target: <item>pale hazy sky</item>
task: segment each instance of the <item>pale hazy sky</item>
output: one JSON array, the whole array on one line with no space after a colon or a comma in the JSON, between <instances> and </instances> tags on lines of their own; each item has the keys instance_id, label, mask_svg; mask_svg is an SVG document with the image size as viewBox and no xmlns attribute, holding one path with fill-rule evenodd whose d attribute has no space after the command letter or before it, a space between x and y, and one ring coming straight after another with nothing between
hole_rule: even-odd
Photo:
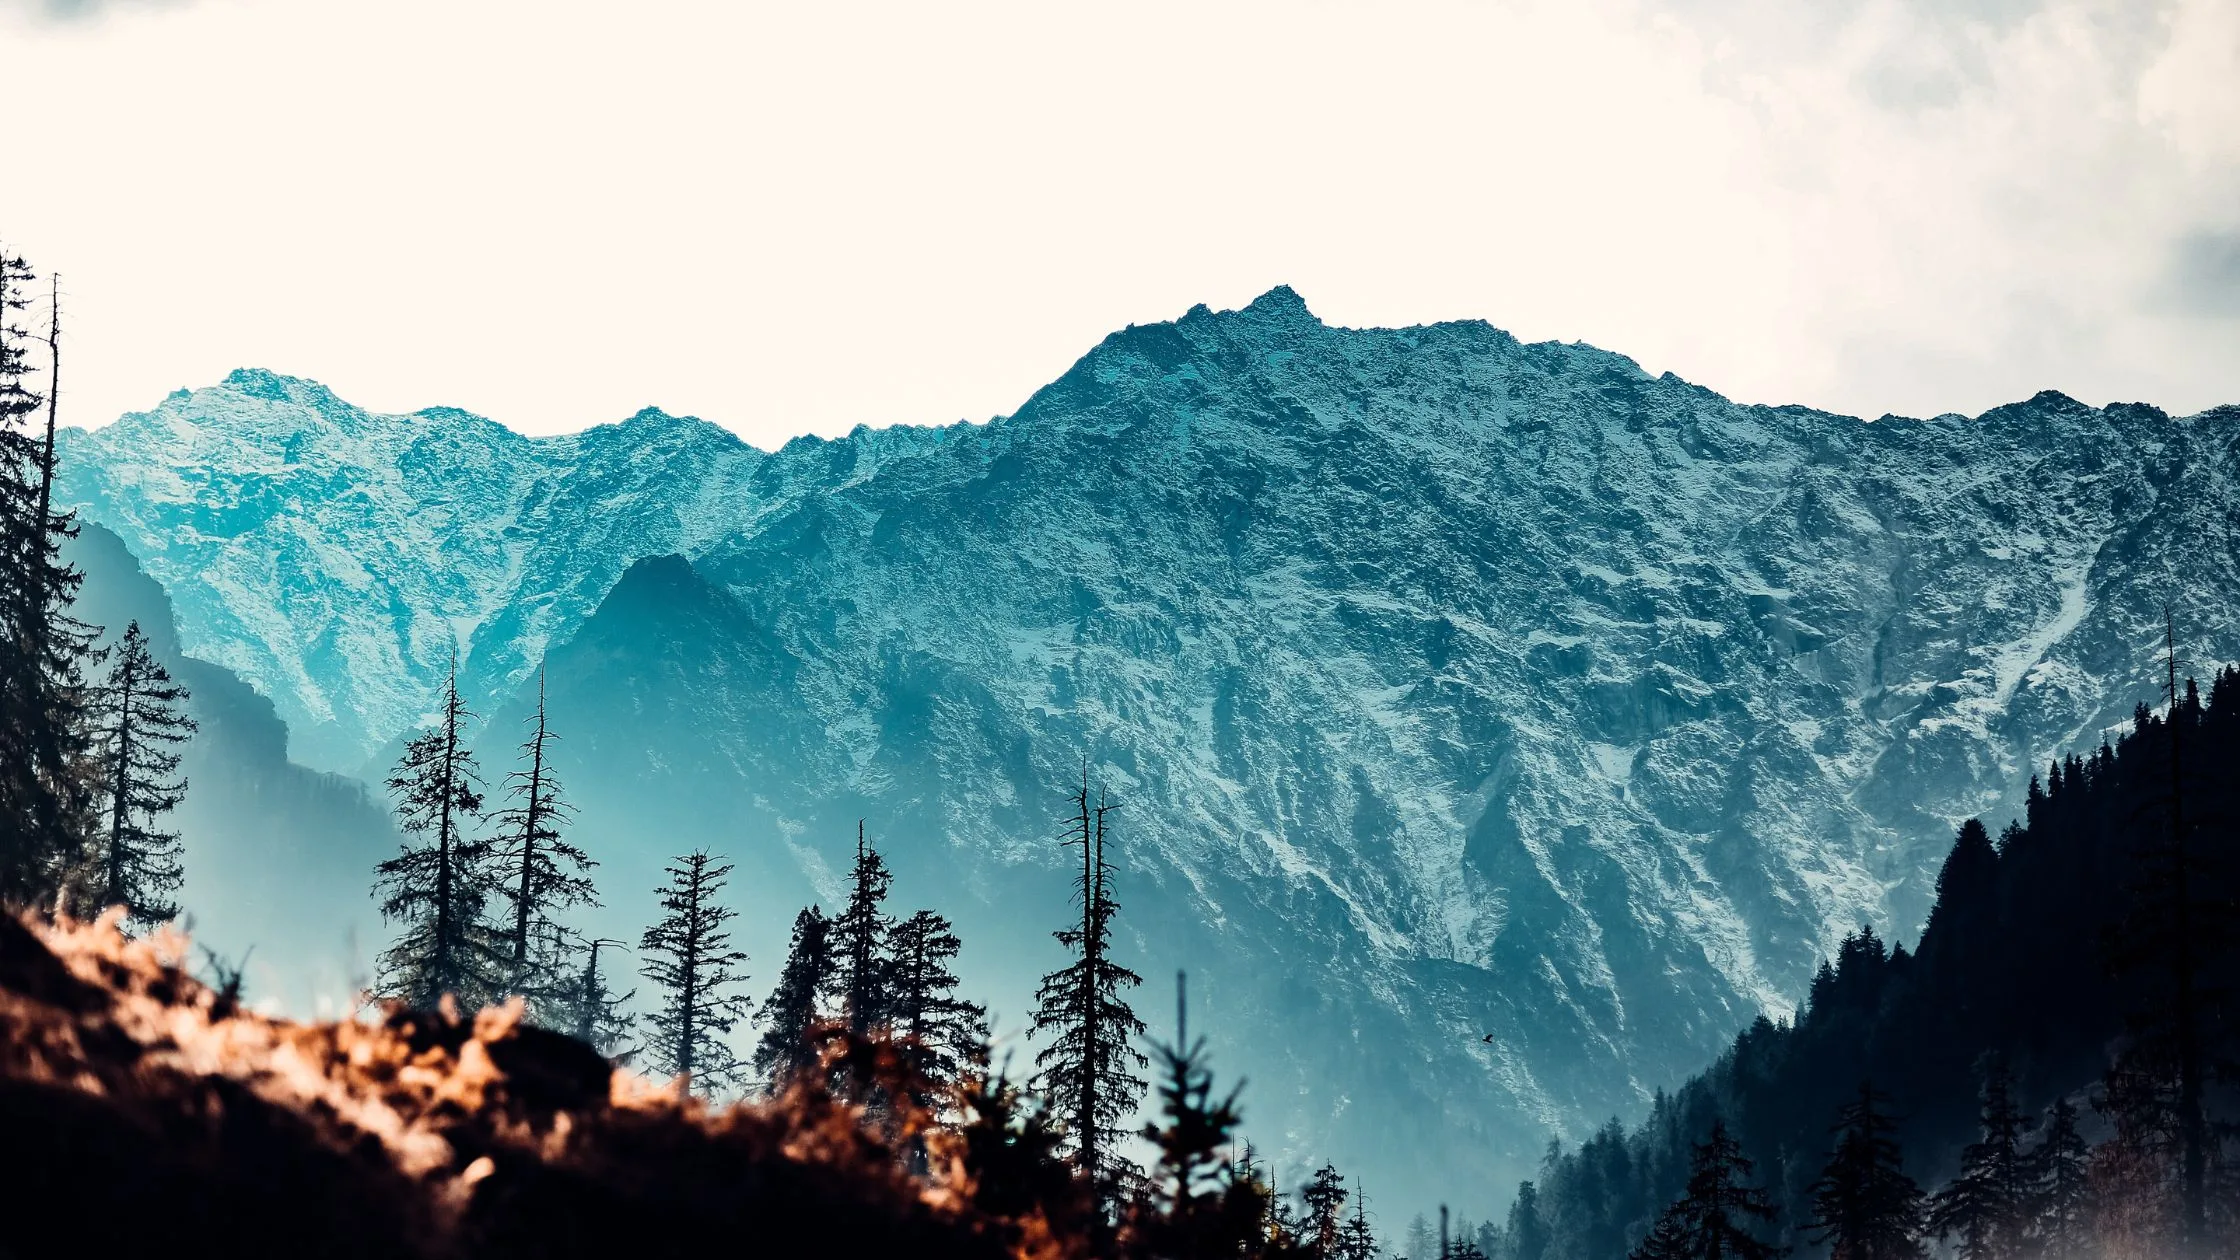
<instances>
[{"instance_id":1,"label":"pale hazy sky","mask_svg":"<svg viewBox=\"0 0 2240 1260\"><path fill-rule=\"evenodd\" d=\"M2096 403L2143 398L2180 411L2240 400L2240 0L1624 0L744 3L487 0L0 0L6 115L0 234L66 285L66 414L93 424L247 364L317 378L370 408L460 405L532 432L581 428L651 404L720 421L762 445L865 423L942 422L1009 412L1109 331L1291 283L1326 321L1361 326L1481 316L1528 339L1588 340L1749 402L1799 402L1858 414L1970 412L2052 387Z\"/></svg>"}]
</instances>

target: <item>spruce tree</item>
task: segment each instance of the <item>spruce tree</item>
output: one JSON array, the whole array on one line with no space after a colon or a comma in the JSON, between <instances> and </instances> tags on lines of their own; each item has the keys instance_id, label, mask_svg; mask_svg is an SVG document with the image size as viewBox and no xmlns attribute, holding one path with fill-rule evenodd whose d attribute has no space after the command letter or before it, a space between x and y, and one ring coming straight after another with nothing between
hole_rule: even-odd
<instances>
[{"instance_id":1,"label":"spruce tree","mask_svg":"<svg viewBox=\"0 0 2240 1260\"><path fill-rule=\"evenodd\" d=\"M483 806L482 786L474 756L464 741L464 726L473 716L458 694L455 662L447 678L437 725L409 741L387 785L396 800L400 826L406 837L397 856L378 864L376 889L385 921L403 923L403 931L379 961L376 995L404 1002L415 1009L433 1009L447 993L471 1010L494 998L503 978L499 944L484 917L492 882L489 845L468 835Z\"/></svg>"},{"instance_id":2,"label":"spruce tree","mask_svg":"<svg viewBox=\"0 0 2240 1260\"><path fill-rule=\"evenodd\" d=\"M1981 1138L1964 1149L1959 1175L1929 1201L1928 1229L1941 1239L1958 1236L1958 1260L2007 1260L2022 1253L2032 1195L2028 1171L2021 1147L2026 1123L2012 1098L2012 1081L2002 1054L1985 1055L1979 1119Z\"/></svg>"},{"instance_id":3,"label":"spruce tree","mask_svg":"<svg viewBox=\"0 0 2240 1260\"><path fill-rule=\"evenodd\" d=\"M1753 1229L1771 1223L1778 1214L1765 1190L1747 1183L1754 1166L1721 1121L1715 1121L1706 1141L1693 1147L1685 1192L1659 1216L1646 1239L1631 1253L1636 1260L1768 1260L1786 1253L1786 1249L1759 1239Z\"/></svg>"},{"instance_id":4,"label":"spruce tree","mask_svg":"<svg viewBox=\"0 0 2240 1260\"><path fill-rule=\"evenodd\" d=\"M867 842L863 822L859 820L858 846L852 870L848 904L832 924L835 967L833 981L837 989L840 1017L854 1035L868 1036L885 1025L889 1018L886 968L888 937L894 924L882 909L892 879L879 852Z\"/></svg>"},{"instance_id":5,"label":"spruce tree","mask_svg":"<svg viewBox=\"0 0 2240 1260\"><path fill-rule=\"evenodd\" d=\"M1543 1260L1549 1249L1549 1229L1541 1209L1539 1192L1535 1182L1527 1180L1520 1183L1508 1215L1505 1232L1510 1244L1508 1260Z\"/></svg>"},{"instance_id":6,"label":"spruce tree","mask_svg":"<svg viewBox=\"0 0 2240 1260\"><path fill-rule=\"evenodd\" d=\"M2065 1097L2054 1102L2041 1140L2028 1156L2026 1177L2031 1189L2028 1232L2040 1255L2053 1260L2084 1254L2089 1247L2086 1216L2089 1147L2077 1128L2078 1111Z\"/></svg>"},{"instance_id":7,"label":"spruce tree","mask_svg":"<svg viewBox=\"0 0 2240 1260\"><path fill-rule=\"evenodd\" d=\"M1079 847L1083 858L1075 893L1082 906L1080 924L1053 934L1075 956L1073 962L1041 979L1028 1035L1049 1035L1052 1041L1036 1055L1039 1087L1067 1119L1074 1162L1100 1203L1108 1203L1133 1170L1117 1149L1122 1123L1141 1099L1148 1060L1132 1043L1145 1027L1125 1000L1124 991L1140 984L1140 976L1110 959L1112 924L1120 907L1111 894L1113 868L1106 856L1107 816L1114 807L1100 797L1092 806L1086 777L1074 799L1075 811L1065 844Z\"/></svg>"},{"instance_id":8,"label":"spruce tree","mask_svg":"<svg viewBox=\"0 0 2240 1260\"><path fill-rule=\"evenodd\" d=\"M1148 1184L1131 1211L1123 1253L1148 1257L1234 1257L1260 1254L1267 1245L1267 1190L1235 1151L1235 1131L1240 1121L1236 1089L1216 1098L1203 1041L1189 1041L1183 983L1178 973L1177 1041L1158 1050L1165 1076L1159 1090L1159 1122L1145 1124L1140 1134L1160 1152Z\"/></svg>"},{"instance_id":9,"label":"spruce tree","mask_svg":"<svg viewBox=\"0 0 2240 1260\"><path fill-rule=\"evenodd\" d=\"M748 978L742 968L748 956L732 948L726 926L736 913L716 900L732 867L714 864L709 852L702 850L674 859L667 869L670 884L657 892L665 917L643 933L641 974L659 988L662 1003L650 1021L653 1033L646 1048L654 1070L687 1079L691 1088L710 1096L738 1084L742 1066L724 1038L747 1013L750 1002L733 991Z\"/></svg>"},{"instance_id":10,"label":"spruce tree","mask_svg":"<svg viewBox=\"0 0 2240 1260\"><path fill-rule=\"evenodd\" d=\"M508 904L505 934L507 988L534 999L564 984L564 954L536 948L540 943L562 941L554 916L570 908L598 905L588 872L595 864L581 848L566 839L562 830L573 815L551 766L549 747L554 738L547 723L543 672L540 668L538 701L530 737L520 748L522 765L507 776L506 789L511 803L494 817L498 829L491 849L498 891Z\"/></svg>"},{"instance_id":11,"label":"spruce tree","mask_svg":"<svg viewBox=\"0 0 2240 1260\"><path fill-rule=\"evenodd\" d=\"M754 1071L774 1093L818 1064L816 1047L809 1040L810 1030L819 1022L818 995L829 984L833 966L830 920L814 905L800 911L793 926L788 954L774 989L762 1007L760 1017L764 1030L753 1057Z\"/></svg>"},{"instance_id":12,"label":"spruce tree","mask_svg":"<svg viewBox=\"0 0 2240 1260\"><path fill-rule=\"evenodd\" d=\"M1342 1260L1377 1260L1380 1251L1366 1212L1366 1194L1357 1187L1354 1196L1354 1211L1341 1228L1334 1253ZM1450 1260L1486 1260L1483 1253L1466 1241L1461 1247L1453 1252Z\"/></svg>"},{"instance_id":13,"label":"spruce tree","mask_svg":"<svg viewBox=\"0 0 2240 1260\"><path fill-rule=\"evenodd\" d=\"M48 911L85 853L94 827L86 687L80 670L91 650L93 631L68 615L82 576L60 560L60 542L76 533L71 520L52 511L54 396L50 383L59 366L59 311L49 329L50 387L44 399L26 383L32 371L21 316L27 304L23 289L33 277L27 262L0 245L0 909ZM45 403L47 434L44 440L24 431L22 423Z\"/></svg>"},{"instance_id":14,"label":"spruce tree","mask_svg":"<svg viewBox=\"0 0 2240 1260\"><path fill-rule=\"evenodd\" d=\"M1418 1213L1410 1219L1405 1236L1407 1248L1406 1255L1409 1260L1431 1260L1438 1255L1439 1246L1435 1230L1423 1213ZM1527 1186L1532 1183L1522 1183Z\"/></svg>"},{"instance_id":15,"label":"spruce tree","mask_svg":"<svg viewBox=\"0 0 2240 1260\"><path fill-rule=\"evenodd\" d=\"M921 910L891 928L887 960L888 1002L893 1036L900 1042L902 1053L919 1075L936 1087L955 1082L988 1032L986 1008L957 996L958 977L951 969L962 944L946 918L930 910Z\"/></svg>"},{"instance_id":16,"label":"spruce tree","mask_svg":"<svg viewBox=\"0 0 2240 1260\"><path fill-rule=\"evenodd\" d=\"M1002 1068L991 1068L983 1052L957 1092L961 1119L953 1131L956 1141L952 1148L969 1184L974 1207L994 1217L1020 1221L1038 1214L1057 1238L1079 1237L1091 1210L1081 1183L1061 1156L1062 1133L1045 1100L1033 1096L1010 1080Z\"/></svg>"},{"instance_id":17,"label":"spruce tree","mask_svg":"<svg viewBox=\"0 0 2240 1260\"><path fill-rule=\"evenodd\" d=\"M96 727L96 762L102 798L94 850L84 878L87 913L123 905L131 922L149 926L175 917L178 907L169 899L182 884L179 834L160 828L157 820L183 802L187 784L177 774L181 756L175 751L197 728L182 710L188 693L153 655L137 620L129 624L113 651L104 685L97 691L91 713Z\"/></svg>"},{"instance_id":18,"label":"spruce tree","mask_svg":"<svg viewBox=\"0 0 2240 1260\"><path fill-rule=\"evenodd\" d=\"M1631 1260L1701 1260L1700 1240L1690 1229L1688 1223L1676 1210L1677 1203L1674 1208L1669 1208L1655 1220L1641 1242L1629 1254Z\"/></svg>"},{"instance_id":19,"label":"spruce tree","mask_svg":"<svg viewBox=\"0 0 2240 1260\"><path fill-rule=\"evenodd\" d=\"M1331 1165L1327 1164L1314 1173L1300 1193L1303 1209L1302 1229L1306 1246L1313 1256L1327 1259L1335 1256L1343 1224L1343 1207L1347 1198L1342 1175Z\"/></svg>"},{"instance_id":20,"label":"spruce tree","mask_svg":"<svg viewBox=\"0 0 2240 1260\"><path fill-rule=\"evenodd\" d=\"M597 938L584 942L585 961L579 970L555 992L545 1008L549 1013L545 1022L587 1044L615 1063L627 1065L639 1051L632 1040L633 1022L622 1008L635 996L635 990L618 995L612 993L600 965L601 948L622 945L619 941Z\"/></svg>"},{"instance_id":21,"label":"spruce tree","mask_svg":"<svg viewBox=\"0 0 2240 1260\"><path fill-rule=\"evenodd\" d=\"M1841 1110L1836 1128L1838 1136L1834 1152L1813 1189L1815 1243L1829 1245L1829 1260L1920 1260L1926 1253L1921 1238L1924 1192L1903 1170L1900 1149L1892 1135L1897 1125L1881 1108L1882 1097L1863 1081L1858 1096Z\"/></svg>"}]
</instances>

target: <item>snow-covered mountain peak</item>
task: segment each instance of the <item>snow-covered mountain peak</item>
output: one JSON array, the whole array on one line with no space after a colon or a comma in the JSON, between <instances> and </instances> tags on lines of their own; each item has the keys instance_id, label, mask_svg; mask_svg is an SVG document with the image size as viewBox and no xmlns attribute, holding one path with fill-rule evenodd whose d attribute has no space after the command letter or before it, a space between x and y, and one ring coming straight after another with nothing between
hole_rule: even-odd
<instances>
[{"instance_id":1,"label":"snow-covered mountain peak","mask_svg":"<svg viewBox=\"0 0 2240 1260\"><path fill-rule=\"evenodd\" d=\"M1057 886L1051 811L1084 759L1126 795L1129 946L1148 976L1185 964L1284 1150L1459 1195L1462 1179L1527 1172L1547 1126L1575 1132L1700 1064L1742 1022L1795 1000L1823 949L1862 918L1909 937L1955 820L2012 809L2033 765L2090 740L2150 692L2159 607L2172 600L2198 662L2240 659L2240 409L2174 420L2147 406L2093 408L2052 393L1969 418L1865 421L1794 407L1749 407L1589 345L1528 344L1474 320L1401 329L1331 328L1284 288L1243 307L1115 332L1011 416L985 425L876 429L759 452L713 427L652 412L565 439L354 413L291 386L217 386L69 442L64 498L119 533L173 593L185 646L256 681L323 765L373 768L420 717L452 646L465 646L475 704L503 724L536 662L546 660L585 819L619 869L686 836L722 837L742 861L741 892L782 928L866 816L922 902L954 909L985 965L1031 968L1050 926L1016 909ZM1377 1116L1432 1117L1402 1134Z\"/></svg>"}]
</instances>

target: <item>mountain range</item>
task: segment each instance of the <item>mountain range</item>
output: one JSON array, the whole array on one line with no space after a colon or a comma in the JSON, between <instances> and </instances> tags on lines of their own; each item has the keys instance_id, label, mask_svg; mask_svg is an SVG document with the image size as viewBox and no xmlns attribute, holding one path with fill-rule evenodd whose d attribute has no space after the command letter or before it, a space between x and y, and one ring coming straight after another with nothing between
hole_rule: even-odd
<instances>
[{"instance_id":1,"label":"mountain range","mask_svg":"<svg viewBox=\"0 0 2240 1260\"><path fill-rule=\"evenodd\" d=\"M2144 403L2093 407L2052 392L1969 417L1861 419L1738 402L1589 345L1522 342L1480 321L1398 329L1332 328L1283 287L1246 306L1118 331L1011 415L983 424L871 429L761 452L711 424L652 411L573 435L535 439L454 409L374 415L311 382L249 369L63 441L61 498L117 538L176 608L178 650L244 680L284 724L297 768L377 781L457 660L487 773L502 775L541 679L606 902L586 926L633 939L667 855L703 843L730 857L759 986L772 978L794 908L835 898L859 817L894 861L897 897L957 919L970 982L997 1010L1000 1052L1031 1059L1019 1015L1068 915L1059 815L1084 774L1114 795L1123 945L1156 1033L1178 968L1223 1072L1248 1076L1247 1125L1287 1182L1328 1158L1404 1209L1478 1201L1532 1168L1549 1136L1578 1136L1705 1063L1761 1011L1790 1011L1834 942L1861 923L1912 937L1958 821L2014 813L2033 765L2092 742L2151 695L2166 606L2196 661L2240 658L2240 407L2176 418ZM286 895L364 915L364 888L304 877Z\"/></svg>"}]
</instances>

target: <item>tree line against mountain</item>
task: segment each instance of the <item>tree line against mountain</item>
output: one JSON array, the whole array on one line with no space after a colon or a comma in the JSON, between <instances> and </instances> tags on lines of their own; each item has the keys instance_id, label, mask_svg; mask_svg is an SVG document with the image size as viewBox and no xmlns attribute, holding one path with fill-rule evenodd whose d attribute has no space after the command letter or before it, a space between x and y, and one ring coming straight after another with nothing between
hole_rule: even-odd
<instances>
[{"instance_id":1,"label":"tree line against mountain","mask_svg":"<svg viewBox=\"0 0 2240 1260\"><path fill-rule=\"evenodd\" d=\"M2240 1234L2240 1045L2230 986L2240 911L2231 839L2240 768L2240 670L2219 673L2205 704L2170 653L2161 715L2141 707L2120 742L2058 761L2030 785L2026 816L1995 841L1975 819L1960 828L1917 951L1886 947L1868 927L1846 939L1792 1023L1760 1018L1708 1074L1654 1101L1648 1121L1629 1134L1616 1120L1573 1153L1552 1147L1539 1182L1522 1184L1504 1224L1476 1227L1441 1254L1511 1260L1604 1256L1765 1260L1804 1242L1843 1260L1911 1260L1948 1241L1962 1260L2108 1255L2212 1256ZM885 863L860 830L847 907L834 917L804 907L749 1062L734 1053L729 1036L754 1010L720 896L731 867L703 850L676 857L638 952L659 1004L643 1022L629 1017L600 960L621 942L580 938L561 923L567 911L596 904L590 856L570 840L542 697L501 808L489 813L453 675L436 726L411 740L389 781L407 842L376 870L376 898L400 932L381 956L375 994L416 1009L520 997L536 1020L713 1094L754 1084L777 1097L811 1077L878 1120L910 1112L967 1127L998 1115L1008 1171L989 1185L1077 1187L1094 1237L1152 1254L1378 1255L1362 1197L1325 1166L1290 1205L1275 1195L1249 1147L1235 1151L1236 1097L1214 1098L1197 1042L1161 1048L1160 1123L1143 1129L1160 1156L1148 1175L1120 1151L1144 1087L1143 1027L1125 996L1141 979L1110 957L1113 896L1104 802L1082 785L1066 843L1080 847L1079 921L1055 932L1071 959L1038 986L1031 1034L1049 1038L1024 1089L987 1066L985 1010L957 996L957 933L937 912L889 917ZM61 354L59 288L50 278L45 390L33 390L27 263L0 249L0 902L17 911L85 917L116 907L125 926L148 927L176 916L181 842L161 821L184 797L178 747L194 733L185 695L133 623L111 642L70 614L80 577L59 556L75 526L52 506ZM1906 1168L1907 1156L1945 1181L1932 1195ZM1409 1230L1410 1255L1431 1250L1421 1222Z\"/></svg>"},{"instance_id":2,"label":"tree line against mountain","mask_svg":"<svg viewBox=\"0 0 2240 1260\"><path fill-rule=\"evenodd\" d=\"M569 911L597 906L593 858L568 835L573 813L551 764L552 732L542 694L495 811L473 749L453 667L433 726L410 739L387 781L404 843L375 869L374 896L396 934L380 955L371 996L398 1010L437 1012L518 998L529 1019L586 1043L619 1064L639 1060L707 1097L754 1088L780 1102L805 1089L838 1093L875 1124L941 1123L957 1130L978 1197L1032 1201L1104 1254L1301 1257L1364 1260L1378 1253L1360 1198L1346 1219L1343 1177L1325 1166L1291 1209L1237 1133L1237 1094L1214 1097L1202 1040L1162 1046L1157 1119L1131 1132L1150 1061L1136 1045L1146 1029L1126 997L1141 978L1110 955L1116 913L1106 800L1082 780L1065 843L1079 851L1078 921L1053 933L1071 959L1038 985L1029 1036L1047 1039L1024 1086L989 1065L987 1012L958 994L956 930L934 910L888 915L889 871L860 825L847 905L836 915L803 908L749 1060L732 1050L730 1035L756 1009L744 994L746 955L732 946L722 894L731 866L703 849L673 858L657 896L663 916L639 937L640 976L657 990L653 1012L633 1019L601 959L623 942L582 936L564 924ZM33 342L21 324L34 274L24 259L0 247L0 909L37 918L90 918L114 908L124 931L171 921L184 876L179 835L161 823L185 798L178 749L195 731L187 700L134 622L109 645L70 612L82 578L60 556L76 525L52 505L61 358L59 281L50 277L44 389L34 387ZM1127 1137L1145 1139L1157 1157L1147 1172L1122 1150ZM221 1006L238 1004L241 973L220 966ZM923 1166L926 1144L915 1136L906 1144Z\"/></svg>"},{"instance_id":3,"label":"tree line against mountain","mask_svg":"<svg viewBox=\"0 0 2240 1260\"><path fill-rule=\"evenodd\" d=\"M1936 900L1916 950L1889 946L1863 926L1820 969L1792 1022L1760 1017L1709 1070L1673 1093L1658 1092L1645 1122L1630 1131L1615 1119L1573 1151L1551 1146L1537 1179L1521 1184L1504 1221L1477 1228L1478 1247L1496 1260L1771 1256L1785 1250L1824 1250L1837 1260L1915 1260L1946 1247L1961 1260L2061 1260L2068 1257L2204 1260L2240 1246L2240 1010L2233 1007L2240 940L2240 868L2233 824L2240 815L2240 668L2218 671L2205 701L2167 643L2159 713L2141 705L2121 739L2057 760L2029 784L2025 815L1995 839L1978 819L1964 823L1938 877Z\"/></svg>"},{"instance_id":4,"label":"tree line against mountain","mask_svg":"<svg viewBox=\"0 0 2240 1260\"><path fill-rule=\"evenodd\" d=\"M179 835L161 824L185 794L178 749L196 728L185 712L186 689L172 678L135 622L104 646L101 632L70 614L82 577L61 559L61 547L77 528L53 503L61 351L59 282L50 276L43 390L34 389L34 342L23 326L35 275L24 259L0 246L0 906L87 917L115 905L137 926L163 922L178 913L172 897L182 885Z\"/></svg>"},{"instance_id":5,"label":"tree line against mountain","mask_svg":"<svg viewBox=\"0 0 2240 1260\"><path fill-rule=\"evenodd\" d=\"M990 1065L986 1008L958 995L961 942L950 920L928 908L898 918L887 910L892 874L860 822L845 904L830 915L818 904L799 910L774 987L758 1008L745 994L747 956L732 945L723 891L732 867L703 849L675 857L658 897L663 916L639 938L640 976L656 990L650 1015L633 1021L599 965L609 941L581 939L560 923L565 910L595 904L591 858L564 837L570 811L544 751L552 736L541 698L493 838L471 838L485 805L478 766L463 736L468 714L449 680L436 726L410 740L390 781L406 845L378 869L377 896L401 929L382 959L374 994L407 1006L523 1000L533 1021L574 1035L619 1062L639 1062L712 1098L752 1091L778 1100L803 1087L830 1092L862 1108L871 1124L892 1125L911 1115L963 1126L992 1110L1008 1115L1024 1181L1063 1175L1087 1195L1079 1223L1107 1247L1155 1234L1161 1247L1217 1235L1231 1241L1224 1255L1282 1254L1360 1260L1381 1254L1361 1201L1327 1165L1301 1190L1296 1210L1276 1194L1254 1152L1233 1149L1237 1096L1214 1098L1202 1043L1189 1043L1178 1012L1177 1042L1161 1049L1160 1123L1130 1130L1152 1062L1137 1046L1147 1028L1127 997L1142 979L1110 954L1116 914L1107 799L1083 778L1062 840L1080 858L1073 885L1080 918L1053 933L1070 958L1038 984L1028 1032L1041 1046L1029 1081L1017 1087ZM1128 1137L1148 1139L1160 1157L1148 1173L1127 1156ZM747 1056L733 1049L733 1032L751 1018L760 1029Z\"/></svg>"}]
</instances>

